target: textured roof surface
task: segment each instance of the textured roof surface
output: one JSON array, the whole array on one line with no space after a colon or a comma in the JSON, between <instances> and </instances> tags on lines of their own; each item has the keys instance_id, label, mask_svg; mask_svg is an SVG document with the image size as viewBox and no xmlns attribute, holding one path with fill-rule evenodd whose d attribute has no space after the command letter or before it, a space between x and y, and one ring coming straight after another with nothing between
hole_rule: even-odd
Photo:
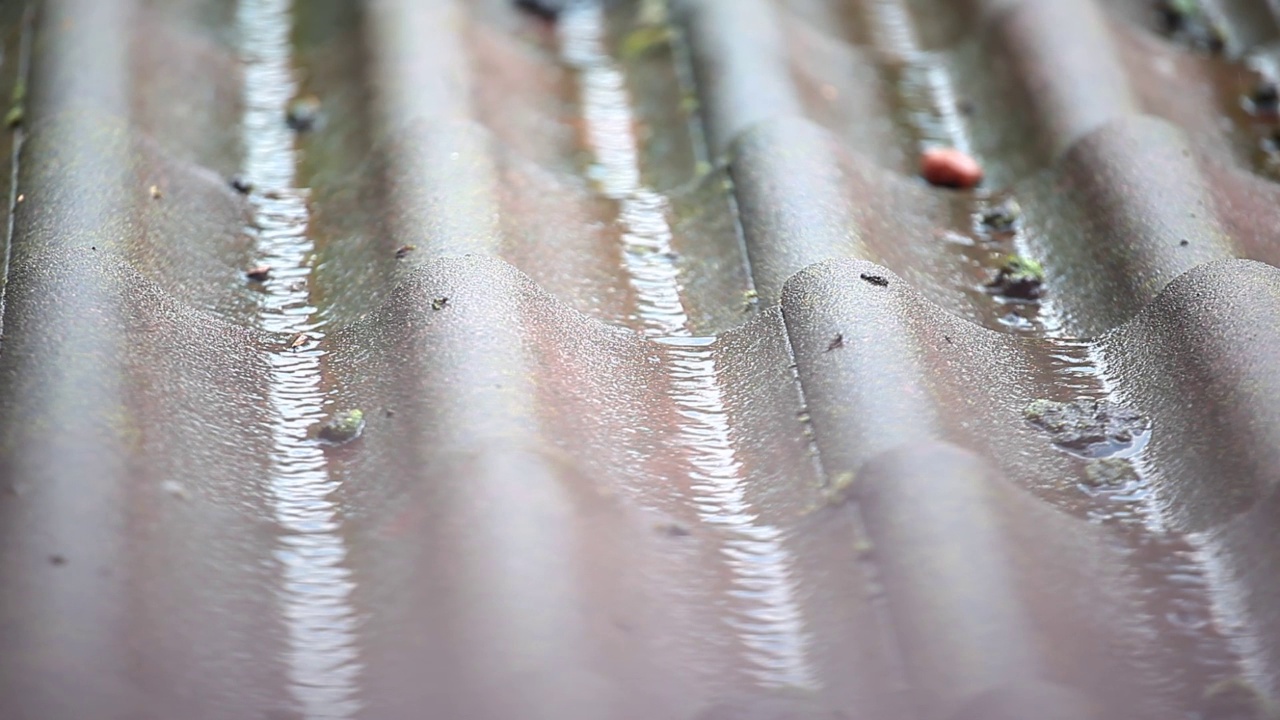
<instances>
[{"instance_id":1,"label":"textured roof surface","mask_svg":"<svg viewBox=\"0 0 1280 720\"><path fill-rule=\"evenodd\" d=\"M1280 197L1277 119L1248 98L1276 65L1280 18L1267 0L1168 1L1165 18L1146 0L634 0L609 4L497 0L50 0L0 3L0 97L12 98L0 191L10 202L0 354L0 714L5 720L204 719L1140 720L1258 718L1280 685ZM917 176L921 152L956 147L982 163L986 180L973 191L933 188ZM1043 265L1030 293L986 287L1011 253Z\"/></svg>"}]
</instances>

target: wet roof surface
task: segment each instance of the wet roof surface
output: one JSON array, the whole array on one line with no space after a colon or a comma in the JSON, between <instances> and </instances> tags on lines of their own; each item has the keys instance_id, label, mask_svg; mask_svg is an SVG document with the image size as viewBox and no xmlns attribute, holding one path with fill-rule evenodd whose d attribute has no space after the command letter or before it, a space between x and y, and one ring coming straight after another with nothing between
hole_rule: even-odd
<instances>
[{"instance_id":1,"label":"wet roof surface","mask_svg":"<svg viewBox=\"0 0 1280 720\"><path fill-rule=\"evenodd\" d=\"M15 720L111 718L292 719L1107 720L1263 718L1280 682L1280 138L1265 79L1277 71L1278 16L1264 0L1092 0L632 0L607 4L497 0L49 0L0 4L0 92L10 100L0 191L10 202L0 360L0 717ZM980 162L985 179L972 191L932 187L918 176L921 153L954 147Z\"/></svg>"}]
</instances>

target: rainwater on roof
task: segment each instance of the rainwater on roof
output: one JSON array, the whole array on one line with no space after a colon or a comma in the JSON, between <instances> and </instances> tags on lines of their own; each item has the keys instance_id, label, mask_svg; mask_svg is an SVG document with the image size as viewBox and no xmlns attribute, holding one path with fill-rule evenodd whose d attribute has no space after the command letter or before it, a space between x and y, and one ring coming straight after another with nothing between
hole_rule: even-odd
<instances>
[{"instance_id":1,"label":"rainwater on roof","mask_svg":"<svg viewBox=\"0 0 1280 720\"><path fill-rule=\"evenodd\" d=\"M1263 0L88 0L0 3L0 97L8 97L0 193L8 202L0 325L0 718L19 720L119 718L581 720L1150 720L1272 717L1280 675L1280 14ZM976 188L937 187L921 177L921 158L955 150L982 168Z\"/></svg>"}]
</instances>

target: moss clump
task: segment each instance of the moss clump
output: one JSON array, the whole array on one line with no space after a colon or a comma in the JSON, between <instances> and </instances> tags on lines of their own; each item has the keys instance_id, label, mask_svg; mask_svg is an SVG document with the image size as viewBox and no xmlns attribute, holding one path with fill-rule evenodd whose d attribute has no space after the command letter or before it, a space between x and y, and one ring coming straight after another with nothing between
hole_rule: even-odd
<instances>
[{"instance_id":1,"label":"moss clump","mask_svg":"<svg viewBox=\"0 0 1280 720\"><path fill-rule=\"evenodd\" d=\"M1005 258L994 279L987 283L987 287L1006 297L1027 300L1038 299L1042 295L1045 276L1043 268L1038 261L1019 255L1010 255Z\"/></svg>"},{"instance_id":2,"label":"moss clump","mask_svg":"<svg viewBox=\"0 0 1280 720\"><path fill-rule=\"evenodd\" d=\"M317 437L326 442L337 444L346 443L359 437L365 426L364 413L358 408L337 413L329 420L320 426L317 432Z\"/></svg>"},{"instance_id":3,"label":"moss clump","mask_svg":"<svg viewBox=\"0 0 1280 720\"><path fill-rule=\"evenodd\" d=\"M1114 451L1131 446L1137 437L1150 427L1150 420L1137 410L1106 400L1083 398L1068 403L1058 402L1045 399L1034 400L1023 409L1023 416L1031 423L1046 431L1057 445L1065 449L1082 454L1096 454L1098 449Z\"/></svg>"},{"instance_id":4,"label":"moss clump","mask_svg":"<svg viewBox=\"0 0 1280 720\"><path fill-rule=\"evenodd\" d=\"M670 36L670 29L664 25L650 25L640 27L628 33L621 44L620 55L624 60L629 61L635 60L668 43Z\"/></svg>"},{"instance_id":5,"label":"moss clump","mask_svg":"<svg viewBox=\"0 0 1280 720\"><path fill-rule=\"evenodd\" d=\"M1094 488L1113 488L1122 487L1139 479L1136 470L1130 461L1124 458L1113 457L1090 461L1085 467L1085 483Z\"/></svg>"}]
</instances>

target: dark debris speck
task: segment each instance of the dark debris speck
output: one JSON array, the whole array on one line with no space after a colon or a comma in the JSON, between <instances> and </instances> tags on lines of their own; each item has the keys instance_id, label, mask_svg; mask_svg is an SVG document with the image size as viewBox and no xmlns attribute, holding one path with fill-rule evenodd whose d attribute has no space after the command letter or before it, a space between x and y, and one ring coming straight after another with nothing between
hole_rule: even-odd
<instances>
[{"instance_id":1,"label":"dark debris speck","mask_svg":"<svg viewBox=\"0 0 1280 720\"><path fill-rule=\"evenodd\" d=\"M67 559L64 555L58 554L52 554L48 556L48 561L51 565L58 566L62 566L67 563Z\"/></svg>"},{"instance_id":2,"label":"dark debris speck","mask_svg":"<svg viewBox=\"0 0 1280 720\"><path fill-rule=\"evenodd\" d=\"M319 122L321 114L321 103L317 97L309 95L294 99L289 105L286 117L287 126L297 132L307 132L316 128Z\"/></svg>"},{"instance_id":3,"label":"dark debris speck","mask_svg":"<svg viewBox=\"0 0 1280 720\"><path fill-rule=\"evenodd\" d=\"M843 334L839 333L834 336L834 338L828 343L827 352L829 352L841 348L844 344Z\"/></svg>"},{"instance_id":4,"label":"dark debris speck","mask_svg":"<svg viewBox=\"0 0 1280 720\"><path fill-rule=\"evenodd\" d=\"M1280 109L1280 83L1273 79L1265 78L1256 84L1250 96L1253 111L1260 114L1275 115Z\"/></svg>"},{"instance_id":5,"label":"dark debris speck","mask_svg":"<svg viewBox=\"0 0 1280 720\"><path fill-rule=\"evenodd\" d=\"M395 250L395 259L403 259L415 250L416 250L416 246L412 244L405 244Z\"/></svg>"},{"instance_id":6,"label":"dark debris speck","mask_svg":"<svg viewBox=\"0 0 1280 720\"><path fill-rule=\"evenodd\" d=\"M444 309L449 304L449 297L436 297L431 302L431 307L433 311L439 311Z\"/></svg>"},{"instance_id":7,"label":"dark debris speck","mask_svg":"<svg viewBox=\"0 0 1280 720\"><path fill-rule=\"evenodd\" d=\"M514 4L517 8L548 21L553 21L557 19L562 11L568 7L570 0L514 0Z\"/></svg>"},{"instance_id":8,"label":"dark debris speck","mask_svg":"<svg viewBox=\"0 0 1280 720\"><path fill-rule=\"evenodd\" d=\"M883 276L867 273L860 274L860 279L873 285L879 287L887 287L889 284L889 280Z\"/></svg>"},{"instance_id":9,"label":"dark debris speck","mask_svg":"<svg viewBox=\"0 0 1280 720\"><path fill-rule=\"evenodd\" d=\"M236 175L229 179L229 184L232 189L241 194L248 194L252 191L254 187L253 183L242 176Z\"/></svg>"},{"instance_id":10,"label":"dark debris speck","mask_svg":"<svg viewBox=\"0 0 1280 720\"><path fill-rule=\"evenodd\" d=\"M656 528L659 533L665 536L674 538L691 536L691 531L686 527L678 523L672 522L659 524Z\"/></svg>"}]
</instances>

